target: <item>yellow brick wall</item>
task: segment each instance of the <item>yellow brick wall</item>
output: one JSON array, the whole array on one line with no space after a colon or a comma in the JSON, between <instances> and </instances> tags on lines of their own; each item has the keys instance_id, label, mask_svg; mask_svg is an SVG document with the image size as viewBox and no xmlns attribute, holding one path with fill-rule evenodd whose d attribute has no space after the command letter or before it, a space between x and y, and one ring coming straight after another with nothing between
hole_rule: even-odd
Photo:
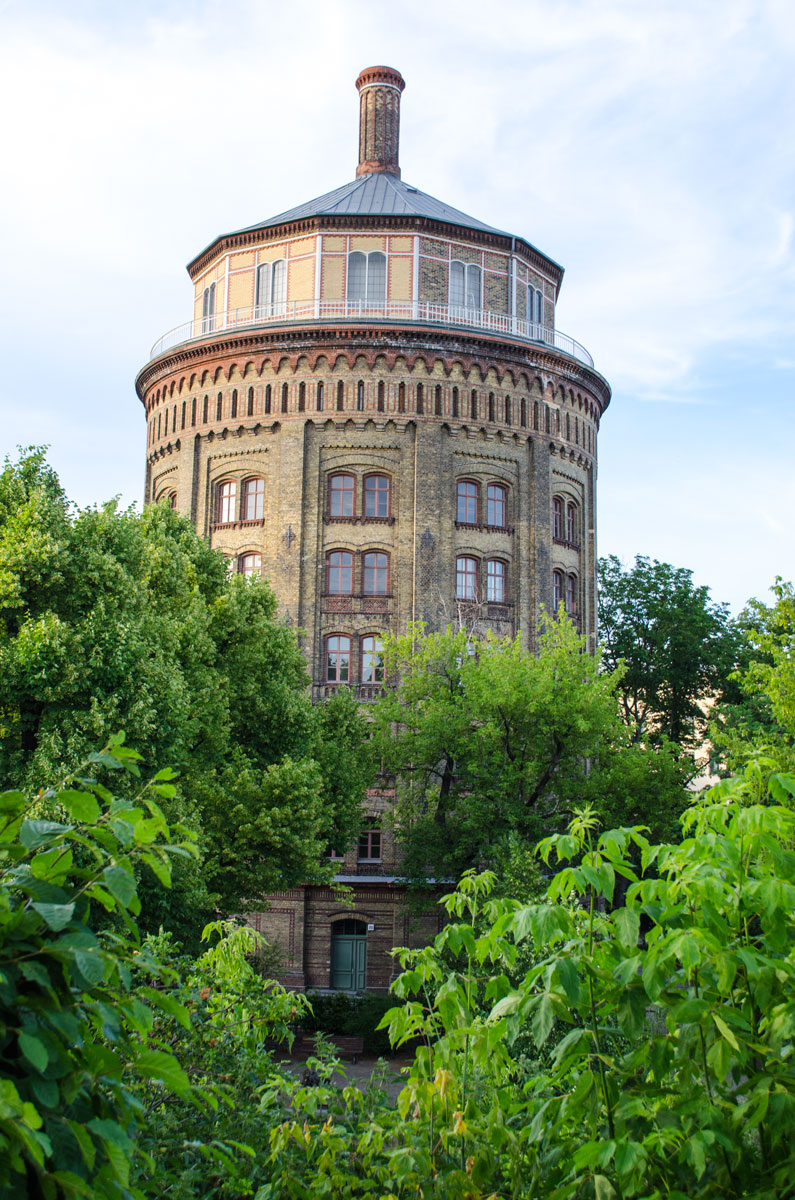
<instances>
[{"instance_id":1,"label":"yellow brick wall","mask_svg":"<svg viewBox=\"0 0 795 1200\"><path fill-rule=\"evenodd\" d=\"M312 299L314 293L315 259L313 255L290 262L288 273L288 301Z\"/></svg>"},{"instance_id":2,"label":"yellow brick wall","mask_svg":"<svg viewBox=\"0 0 795 1200\"><path fill-rule=\"evenodd\" d=\"M325 299L341 299L344 295L345 261L343 256L324 255L322 260L321 297Z\"/></svg>"},{"instance_id":3,"label":"yellow brick wall","mask_svg":"<svg viewBox=\"0 0 795 1200\"><path fill-rule=\"evenodd\" d=\"M307 255L314 255L315 251L315 238L305 238L289 243L289 258L295 258Z\"/></svg>"},{"instance_id":4,"label":"yellow brick wall","mask_svg":"<svg viewBox=\"0 0 795 1200\"><path fill-rule=\"evenodd\" d=\"M350 239L350 247L351 251L360 251L365 252L377 250L386 251L386 240L385 236L374 236L352 235Z\"/></svg>"},{"instance_id":5,"label":"yellow brick wall","mask_svg":"<svg viewBox=\"0 0 795 1200\"><path fill-rule=\"evenodd\" d=\"M251 270L230 275L229 284L229 309L250 308L254 303L254 274Z\"/></svg>"},{"instance_id":6,"label":"yellow brick wall","mask_svg":"<svg viewBox=\"0 0 795 1200\"><path fill-rule=\"evenodd\" d=\"M389 256L389 278L388 299L393 300L412 300L412 284L413 262L411 258L402 256L398 257Z\"/></svg>"},{"instance_id":7,"label":"yellow brick wall","mask_svg":"<svg viewBox=\"0 0 795 1200\"><path fill-rule=\"evenodd\" d=\"M404 237L394 236L389 238L390 252L397 254L413 254L413 238L409 237Z\"/></svg>"}]
</instances>

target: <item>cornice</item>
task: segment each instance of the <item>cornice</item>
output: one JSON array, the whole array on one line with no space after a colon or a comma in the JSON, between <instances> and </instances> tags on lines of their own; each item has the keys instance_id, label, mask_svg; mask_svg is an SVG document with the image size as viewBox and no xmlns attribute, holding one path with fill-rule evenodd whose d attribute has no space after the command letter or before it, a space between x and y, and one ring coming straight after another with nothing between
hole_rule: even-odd
<instances>
[{"instance_id":1,"label":"cornice","mask_svg":"<svg viewBox=\"0 0 795 1200\"><path fill-rule=\"evenodd\" d=\"M502 377L508 369L545 375L559 383L563 379L572 385L589 391L596 399L603 414L610 402L611 392L608 383L597 371L552 348L526 344L477 331L466 331L397 323L379 327L366 324L324 325L297 323L292 326L225 333L181 346L148 363L138 374L135 387L142 403L147 389L160 379L180 370L189 370L203 362L236 353L255 354L279 354L295 359L294 372L301 354L330 357L332 353L360 352L372 361L381 354L394 361L401 356L411 365L430 352L452 361L458 359L467 374L475 365L484 376L492 366Z\"/></svg>"}]
</instances>

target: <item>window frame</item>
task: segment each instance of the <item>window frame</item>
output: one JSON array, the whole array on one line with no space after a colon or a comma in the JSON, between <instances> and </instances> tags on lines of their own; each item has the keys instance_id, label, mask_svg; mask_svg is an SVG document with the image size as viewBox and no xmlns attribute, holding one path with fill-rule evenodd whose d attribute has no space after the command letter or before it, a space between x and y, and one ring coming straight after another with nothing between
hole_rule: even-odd
<instances>
[{"instance_id":1,"label":"window frame","mask_svg":"<svg viewBox=\"0 0 795 1200\"><path fill-rule=\"evenodd\" d=\"M352 660L350 635L334 633L324 637L324 669L323 674L324 682L331 684L349 684L351 680L351 672ZM332 668L330 660L332 654L340 656L347 655L346 673L345 678L340 677L342 666L337 660ZM342 642L347 643L347 649L343 649ZM332 648L332 643L340 644ZM335 677L330 676L333 670Z\"/></svg>"},{"instance_id":2,"label":"window frame","mask_svg":"<svg viewBox=\"0 0 795 1200\"><path fill-rule=\"evenodd\" d=\"M241 521L264 521L265 480L263 476L253 475L243 479L241 485ZM249 514L249 505L253 495L254 502L254 515Z\"/></svg>"},{"instance_id":3,"label":"window frame","mask_svg":"<svg viewBox=\"0 0 795 1200\"><path fill-rule=\"evenodd\" d=\"M483 273L482 268L479 264L465 263L461 260L453 259L450 264L448 291L448 303L450 307L472 312L483 310ZM476 288L470 283L470 279L476 275L477 279ZM463 294L463 301L454 295L454 290ZM472 299L477 302L471 304Z\"/></svg>"},{"instance_id":4,"label":"window frame","mask_svg":"<svg viewBox=\"0 0 795 1200\"><path fill-rule=\"evenodd\" d=\"M381 472L372 472L364 476L362 489L363 495L363 518L368 519L388 519L391 515L391 477ZM383 493L385 493L386 503L384 512L368 512L368 502L374 498L374 508L378 508ZM386 484L384 488L373 488L371 485L373 481L382 481Z\"/></svg>"},{"instance_id":5,"label":"window frame","mask_svg":"<svg viewBox=\"0 0 795 1200\"><path fill-rule=\"evenodd\" d=\"M374 815L367 818L371 823L367 829L361 829L357 839L357 863L379 863L383 861L383 853L382 830L380 822ZM367 852L363 853L363 845Z\"/></svg>"},{"instance_id":6,"label":"window frame","mask_svg":"<svg viewBox=\"0 0 795 1200\"><path fill-rule=\"evenodd\" d=\"M565 519L565 511L563 499L559 496L554 496L552 507L552 532L553 540L564 541Z\"/></svg>"},{"instance_id":7,"label":"window frame","mask_svg":"<svg viewBox=\"0 0 795 1200\"><path fill-rule=\"evenodd\" d=\"M492 482L487 485L486 492L486 523L489 527L507 529L507 523L508 489L503 483ZM498 507L501 507L501 520L492 519L497 513ZM492 491L501 493L501 499L491 496Z\"/></svg>"},{"instance_id":8,"label":"window frame","mask_svg":"<svg viewBox=\"0 0 795 1200\"><path fill-rule=\"evenodd\" d=\"M362 596L389 596L390 576L390 554L383 550L368 550L362 553ZM373 572L373 590L368 589L368 572ZM375 565L368 565L368 559L383 559L384 563ZM379 577L383 572L383 591L378 587Z\"/></svg>"},{"instance_id":9,"label":"window frame","mask_svg":"<svg viewBox=\"0 0 795 1200\"><path fill-rule=\"evenodd\" d=\"M456 523L464 525L479 525L480 509L480 485L478 481L468 478L458 480L456 484ZM469 519L468 513L470 504L474 501L474 519ZM473 489L473 495L462 494L462 489L469 489Z\"/></svg>"},{"instance_id":10,"label":"window frame","mask_svg":"<svg viewBox=\"0 0 795 1200\"><path fill-rule=\"evenodd\" d=\"M237 565L237 569L238 573L248 578L262 575L262 557L261 553L254 551L247 551L238 556ZM243 564L249 559L254 559L258 560L258 565L248 569Z\"/></svg>"},{"instance_id":11,"label":"window frame","mask_svg":"<svg viewBox=\"0 0 795 1200\"><path fill-rule=\"evenodd\" d=\"M387 268L387 256L384 251L376 250L370 251L350 250L346 260L346 304L382 305L386 302L388 277ZM382 279L378 280L379 270L374 270L376 258L383 260ZM358 276L360 271L358 259L364 259L363 270L361 274L362 285L360 288ZM353 295L352 281L356 278L356 290L364 293ZM375 283L379 284L379 295L374 294Z\"/></svg>"},{"instance_id":12,"label":"window frame","mask_svg":"<svg viewBox=\"0 0 795 1200\"><path fill-rule=\"evenodd\" d=\"M326 594L330 596L349 596L354 594L355 578L355 554L349 549L334 549L327 551L325 559L326 585ZM345 587L345 572L349 572L349 586ZM346 562L333 562L337 558L350 560Z\"/></svg>"},{"instance_id":13,"label":"window frame","mask_svg":"<svg viewBox=\"0 0 795 1200\"><path fill-rule=\"evenodd\" d=\"M371 685L383 684L385 676L383 658L383 644L381 638L374 634L367 634L360 637L359 648L359 678L361 683ZM365 678L369 666L371 677ZM372 643L372 647L368 648L367 643Z\"/></svg>"},{"instance_id":14,"label":"window frame","mask_svg":"<svg viewBox=\"0 0 795 1200\"><path fill-rule=\"evenodd\" d=\"M555 615L559 612L561 603L564 603L565 593L565 573L560 569L556 568L553 572L553 607Z\"/></svg>"},{"instance_id":15,"label":"window frame","mask_svg":"<svg viewBox=\"0 0 795 1200\"><path fill-rule=\"evenodd\" d=\"M479 603L480 591L480 560L472 555L456 555L456 571L455 598L459 601ZM468 594L470 582L472 594ZM463 589L461 585L463 579Z\"/></svg>"},{"instance_id":16,"label":"window frame","mask_svg":"<svg viewBox=\"0 0 795 1200\"><path fill-rule=\"evenodd\" d=\"M354 519L356 512L356 490L357 478L354 474L344 471L338 471L329 475L327 492L328 512L329 517L348 519ZM345 509L344 497L349 489L351 495L350 512L343 511L335 512L333 502L334 495L338 491L342 498L341 509ZM334 481L340 479L351 480L351 489L344 488L340 489L334 489Z\"/></svg>"},{"instance_id":17,"label":"window frame","mask_svg":"<svg viewBox=\"0 0 795 1200\"><path fill-rule=\"evenodd\" d=\"M226 478L217 482L215 486L215 525L234 524L237 518L237 479Z\"/></svg>"},{"instance_id":18,"label":"window frame","mask_svg":"<svg viewBox=\"0 0 795 1200\"><path fill-rule=\"evenodd\" d=\"M507 603L508 585L508 563L502 558L491 558L486 561L486 602L503 604ZM495 587L498 581L499 587ZM493 568L500 568L494 571Z\"/></svg>"}]
</instances>

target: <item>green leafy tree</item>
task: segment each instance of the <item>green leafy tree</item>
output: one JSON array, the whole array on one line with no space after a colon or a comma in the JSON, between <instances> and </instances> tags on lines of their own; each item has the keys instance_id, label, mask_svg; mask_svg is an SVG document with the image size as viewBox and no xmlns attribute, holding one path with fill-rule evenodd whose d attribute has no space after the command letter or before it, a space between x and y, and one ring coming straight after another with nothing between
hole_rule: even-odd
<instances>
[{"instance_id":1,"label":"green leafy tree","mask_svg":"<svg viewBox=\"0 0 795 1200\"><path fill-rule=\"evenodd\" d=\"M629 791L641 786L647 813L668 830L684 802L684 773L670 755L660 765L648 751L630 745L614 695L620 672L604 672L597 659L584 653L584 643L566 617L545 619L537 656L523 649L520 639L501 641L493 637L475 643L464 630L425 635L419 626L403 636L384 640L387 676L396 681L374 708L374 746L386 772L395 776L398 798L396 822L408 874L418 885L425 877L456 878L467 867L494 863L504 857L506 840L515 837L530 845L551 828L562 827L583 795L593 796L605 814L622 809Z\"/></svg>"},{"instance_id":2,"label":"green leafy tree","mask_svg":"<svg viewBox=\"0 0 795 1200\"><path fill-rule=\"evenodd\" d=\"M626 570L615 555L598 561L598 607L599 637L605 669L615 672L622 663L624 668L618 687L624 719L636 742L655 744L665 739L684 747L693 747L707 724L702 702L717 695L737 662L738 636L730 621L727 606L710 601L708 588L694 585L691 571L637 556L633 567Z\"/></svg>"},{"instance_id":3,"label":"green leafy tree","mask_svg":"<svg viewBox=\"0 0 795 1200\"><path fill-rule=\"evenodd\" d=\"M202 859L175 872L175 887L166 893L151 876L142 883L143 924L151 930L163 924L194 940L208 913L239 911L274 885L323 876L325 847L349 842L358 828L361 797L369 779L364 718L346 696L313 708L309 700L306 671L293 632L277 619L275 596L265 582L227 576L225 559L198 537L189 522L162 505L120 513L113 502L98 510L73 511L41 451L32 451L0 472L0 668L4 681L0 720L0 778L35 789L120 729L148 762L170 762L181 777L167 813L197 830ZM301 804L289 800L294 786Z\"/></svg>"}]
</instances>

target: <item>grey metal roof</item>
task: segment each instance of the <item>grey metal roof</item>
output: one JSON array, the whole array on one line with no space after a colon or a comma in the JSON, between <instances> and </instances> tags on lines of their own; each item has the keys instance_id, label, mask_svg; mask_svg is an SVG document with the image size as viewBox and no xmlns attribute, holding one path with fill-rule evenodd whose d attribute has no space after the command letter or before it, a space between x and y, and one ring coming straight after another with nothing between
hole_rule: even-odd
<instances>
[{"instance_id":1,"label":"grey metal roof","mask_svg":"<svg viewBox=\"0 0 795 1200\"><path fill-rule=\"evenodd\" d=\"M391 174L379 172L366 174L326 194L259 223L235 232L245 233L319 215L369 215L418 216L504 236L512 236L490 226L434 198Z\"/></svg>"}]
</instances>

